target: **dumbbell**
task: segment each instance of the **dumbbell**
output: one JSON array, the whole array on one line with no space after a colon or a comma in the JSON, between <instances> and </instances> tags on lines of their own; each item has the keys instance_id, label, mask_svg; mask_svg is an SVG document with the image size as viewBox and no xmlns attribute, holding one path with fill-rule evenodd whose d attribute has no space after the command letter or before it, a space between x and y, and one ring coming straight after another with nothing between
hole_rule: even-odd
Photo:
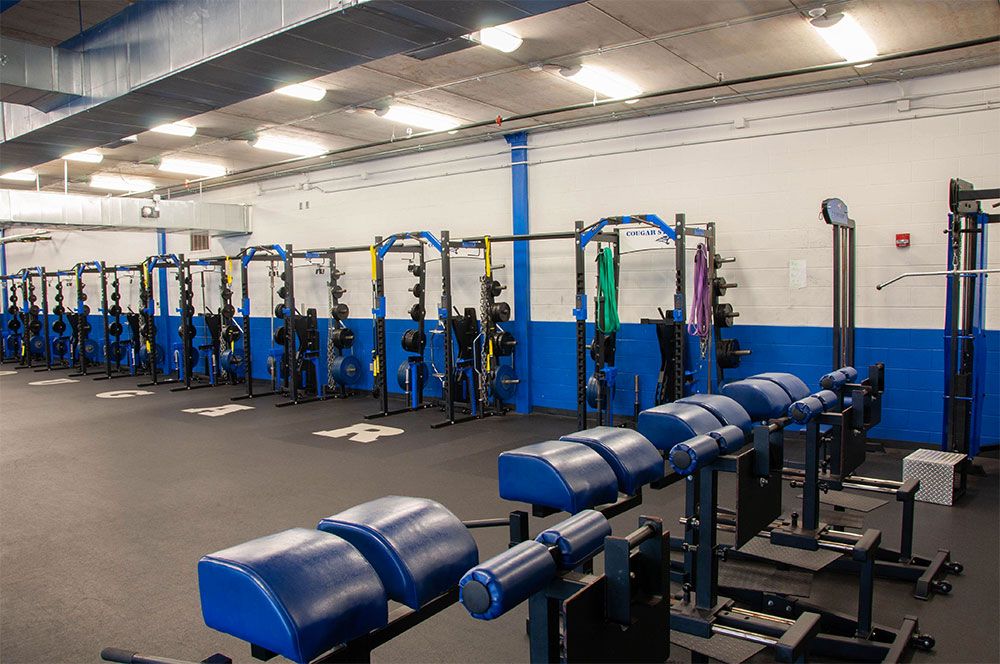
<instances>
[{"instance_id":1,"label":"dumbbell","mask_svg":"<svg viewBox=\"0 0 1000 664\"><path fill-rule=\"evenodd\" d=\"M734 323L734 318L738 317L739 313L734 311L732 305L728 303L721 303L716 306L714 316L716 327L725 328L732 327Z\"/></svg>"}]
</instances>

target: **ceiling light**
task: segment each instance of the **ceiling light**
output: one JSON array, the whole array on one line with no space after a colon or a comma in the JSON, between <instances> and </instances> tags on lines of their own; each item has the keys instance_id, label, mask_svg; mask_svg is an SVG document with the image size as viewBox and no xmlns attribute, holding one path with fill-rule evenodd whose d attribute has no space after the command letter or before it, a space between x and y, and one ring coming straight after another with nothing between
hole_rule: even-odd
<instances>
[{"instance_id":1,"label":"ceiling light","mask_svg":"<svg viewBox=\"0 0 1000 664\"><path fill-rule=\"evenodd\" d=\"M141 192L151 190L155 188L155 184L148 180L141 178L135 178L114 174L99 174L91 177L90 182L90 186L94 188L116 191L133 192Z\"/></svg>"},{"instance_id":2,"label":"ceiling light","mask_svg":"<svg viewBox=\"0 0 1000 664\"><path fill-rule=\"evenodd\" d=\"M176 122L158 126L151 129L153 132L171 135L189 137L193 136L197 131L196 127L182 123Z\"/></svg>"},{"instance_id":3,"label":"ceiling light","mask_svg":"<svg viewBox=\"0 0 1000 664\"><path fill-rule=\"evenodd\" d=\"M638 87L633 83L623 78L604 70L585 65L574 67L565 67L560 69L560 74L576 84L587 88L597 93L612 99L621 99L638 96L642 93L642 89Z\"/></svg>"},{"instance_id":4,"label":"ceiling light","mask_svg":"<svg viewBox=\"0 0 1000 664\"><path fill-rule=\"evenodd\" d=\"M837 53L848 62L858 62L871 59L877 56L877 49L872 41L851 15L841 13L829 15L819 15L810 20L810 24ZM857 65L861 67L868 66L872 63Z\"/></svg>"},{"instance_id":5,"label":"ceiling light","mask_svg":"<svg viewBox=\"0 0 1000 664\"><path fill-rule=\"evenodd\" d=\"M519 48L523 42L522 38L504 27L488 27L466 36L467 39L502 52L507 53L513 52Z\"/></svg>"},{"instance_id":6,"label":"ceiling light","mask_svg":"<svg viewBox=\"0 0 1000 664\"><path fill-rule=\"evenodd\" d=\"M300 156L316 156L324 153L327 151L325 147L316 143L292 139L288 139L275 136L261 135L250 141L250 146L260 149Z\"/></svg>"},{"instance_id":7,"label":"ceiling light","mask_svg":"<svg viewBox=\"0 0 1000 664\"><path fill-rule=\"evenodd\" d=\"M159 170L167 172L195 175L205 177L218 177L226 175L227 171L226 167L220 164L201 161L178 158L163 158L159 166Z\"/></svg>"},{"instance_id":8,"label":"ceiling light","mask_svg":"<svg viewBox=\"0 0 1000 664\"><path fill-rule=\"evenodd\" d=\"M19 171L9 172L0 176L0 178L15 181L36 181L37 175L30 169L24 169Z\"/></svg>"},{"instance_id":9,"label":"ceiling light","mask_svg":"<svg viewBox=\"0 0 1000 664\"><path fill-rule=\"evenodd\" d=\"M327 89L318 86L307 84L293 84L276 89L275 92L288 96L304 99L311 101L318 101L324 98Z\"/></svg>"},{"instance_id":10,"label":"ceiling light","mask_svg":"<svg viewBox=\"0 0 1000 664\"><path fill-rule=\"evenodd\" d=\"M65 160L92 163L100 163L103 159L103 155L95 149L89 149L84 151L76 152L65 155L61 158Z\"/></svg>"},{"instance_id":11,"label":"ceiling light","mask_svg":"<svg viewBox=\"0 0 1000 664\"><path fill-rule=\"evenodd\" d=\"M454 118L428 110L404 105L393 105L385 109L376 110L375 115L400 124L436 131L453 129L461 125L460 121Z\"/></svg>"}]
</instances>

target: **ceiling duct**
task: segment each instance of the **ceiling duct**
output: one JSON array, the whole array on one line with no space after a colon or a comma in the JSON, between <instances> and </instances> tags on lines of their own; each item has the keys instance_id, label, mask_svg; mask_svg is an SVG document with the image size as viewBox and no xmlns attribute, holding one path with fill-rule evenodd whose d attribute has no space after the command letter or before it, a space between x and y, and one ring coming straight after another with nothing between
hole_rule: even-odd
<instances>
[{"instance_id":1,"label":"ceiling duct","mask_svg":"<svg viewBox=\"0 0 1000 664\"><path fill-rule=\"evenodd\" d=\"M577 3L581 0L272 0L190 0L186 2L139 2L61 46L83 53L82 97L47 113L25 106L3 104L4 143L0 144L0 172L19 170L55 159L66 153L105 145L146 130L253 98L282 86L308 80L394 54L412 52L462 39L465 34Z\"/></svg>"},{"instance_id":2,"label":"ceiling duct","mask_svg":"<svg viewBox=\"0 0 1000 664\"><path fill-rule=\"evenodd\" d=\"M239 235L252 232L250 206L192 201L179 201L80 195L24 190L0 190L0 226L24 226L38 228L52 228L124 231L209 232L215 235Z\"/></svg>"},{"instance_id":3,"label":"ceiling duct","mask_svg":"<svg viewBox=\"0 0 1000 664\"><path fill-rule=\"evenodd\" d=\"M43 46L5 37L0 42L0 101L7 103L32 107L42 112L48 112L82 96L83 92L83 56L79 53L58 48Z\"/></svg>"}]
</instances>

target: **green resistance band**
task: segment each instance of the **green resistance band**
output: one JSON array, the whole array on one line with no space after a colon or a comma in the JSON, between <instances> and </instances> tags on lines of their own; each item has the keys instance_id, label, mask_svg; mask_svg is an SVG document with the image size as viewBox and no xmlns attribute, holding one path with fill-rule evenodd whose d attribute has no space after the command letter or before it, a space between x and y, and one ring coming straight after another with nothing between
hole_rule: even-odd
<instances>
[{"instance_id":1,"label":"green resistance band","mask_svg":"<svg viewBox=\"0 0 1000 664\"><path fill-rule=\"evenodd\" d=\"M621 328L618 310L616 287L614 276L614 262L612 250L608 248L604 248L598 258L598 283L600 292L604 295L603 321L598 316L597 324L600 331L606 335L617 332Z\"/></svg>"}]
</instances>

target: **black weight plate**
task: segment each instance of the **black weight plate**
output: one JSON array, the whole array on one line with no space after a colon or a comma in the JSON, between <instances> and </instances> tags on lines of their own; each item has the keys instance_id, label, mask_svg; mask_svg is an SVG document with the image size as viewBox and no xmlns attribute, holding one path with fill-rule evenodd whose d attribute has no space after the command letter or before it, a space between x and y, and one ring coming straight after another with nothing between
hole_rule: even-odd
<instances>
[{"instance_id":1,"label":"black weight plate","mask_svg":"<svg viewBox=\"0 0 1000 664\"><path fill-rule=\"evenodd\" d=\"M116 337L121 335L123 331L123 326L118 322L116 321L109 324L108 329L110 335Z\"/></svg>"},{"instance_id":2,"label":"black weight plate","mask_svg":"<svg viewBox=\"0 0 1000 664\"><path fill-rule=\"evenodd\" d=\"M42 322L36 319L31 321L28 325L28 330L34 334L38 334L42 329Z\"/></svg>"},{"instance_id":3,"label":"black weight plate","mask_svg":"<svg viewBox=\"0 0 1000 664\"><path fill-rule=\"evenodd\" d=\"M338 303L332 308L331 312L332 316L338 320L345 320L349 318L350 312L348 305L343 303Z\"/></svg>"},{"instance_id":4,"label":"black weight plate","mask_svg":"<svg viewBox=\"0 0 1000 664\"><path fill-rule=\"evenodd\" d=\"M83 308L83 314L85 315L89 315L91 311L89 305L84 305Z\"/></svg>"},{"instance_id":5,"label":"black weight plate","mask_svg":"<svg viewBox=\"0 0 1000 664\"><path fill-rule=\"evenodd\" d=\"M409 312L410 316L413 321L418 322L425 317L425 309L418 303L416 303L410 307Z\"/></svg>"},{"instance_id":6,"label":"black weight plate","mask_svg":"<svg viewBox=\"0 0 1000 664\"><path fill-rule=\"evenodd\" d=\"M18 332L21 327L21 321L17 319L10 319L7 324L8 329L12 332Z\"/></svg>"},{"instance_id":7,"label":"black weight plate","mask_svg":"<svg viewBox=\"0 0 1000 664\"><path fill-rule=\"evenodd\" d=\"M120 300L120 293L116 291L110 294L110 298L111 300L116 302Z\"/></svg>"},{"instance_id":8,"label":"black weight plate","mask_svg":"<svg viewBox=\"0 0 1000 664\"><path fill-rule=\"evenodd\" d=\"M53 323L52 327L53 331L57 334L61 334L65 331L67 326L65 322L61 320L58 320Z\"/></svg>"},{"instance_id":9,"label":"black weight plate","mask_svg":"<svg viewBox=\"0 0 1000 664\"><path fill-rule=\"evenodd\" d=\"M123 311L120 305L116 304L109 307L109 314L113 316L118 316L122 315Z\"/></svg>"},{"instance_id":10,"label":"black weight plate","mask_svg":"<svg viewBox=\"0 0 1000 664\"><path fill-rule=\"evenodd\" d=\"M283 319L285 314L284 312L285 310L284 304L280 303L275 306L274 313L274 317L279 319Z\"/></svg>"}]
</instances>

